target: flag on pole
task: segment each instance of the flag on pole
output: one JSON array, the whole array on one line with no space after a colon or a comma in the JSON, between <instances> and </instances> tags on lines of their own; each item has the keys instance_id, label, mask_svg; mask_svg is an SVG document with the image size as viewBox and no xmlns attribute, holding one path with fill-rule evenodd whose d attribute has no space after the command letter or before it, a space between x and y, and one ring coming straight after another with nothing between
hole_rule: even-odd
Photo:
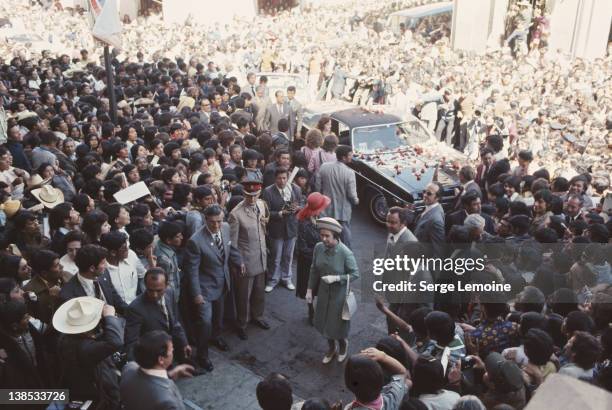
<instances>
[{"instance_id":1,"label":"flag on pole","mask_svg":"<svg viewBox=\"0 0 612 410\"><path fill-rule=\"evenodd\" d=\"M93 37L100 41L117 49L121 49L121 38L122 28L118 9L117 0L90 0L91 11L96 20L92 30Z\"/></svg>"}]
</instances>

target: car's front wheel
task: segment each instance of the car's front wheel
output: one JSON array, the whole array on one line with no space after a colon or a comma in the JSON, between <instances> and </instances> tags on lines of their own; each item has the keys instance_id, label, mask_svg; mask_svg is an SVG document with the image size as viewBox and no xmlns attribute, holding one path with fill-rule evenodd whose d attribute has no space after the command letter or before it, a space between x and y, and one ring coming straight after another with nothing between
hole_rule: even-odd
<instances>
[{"instance_id":1,"label":"car's front wheel","mask_svg":"<svg viewBox=\"0 0 612 410\"><path fill-rule=\"evenodd\" d=\"M385 224L386 220L386 216L389 208L385 196L379 191L371 188L368 192L367 199L368 209L371 216L376 222L381 224Z\"/></svg>"}]
</instances>

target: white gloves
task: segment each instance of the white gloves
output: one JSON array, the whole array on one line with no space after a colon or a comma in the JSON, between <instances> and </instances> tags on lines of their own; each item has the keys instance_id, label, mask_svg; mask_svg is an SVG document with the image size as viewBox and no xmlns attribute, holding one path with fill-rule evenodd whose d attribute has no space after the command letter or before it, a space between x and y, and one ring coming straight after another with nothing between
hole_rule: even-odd
<instances>
[{"instance_id":1,"label":"white gloves","mask_svg":"<svg viewBox=\"0 0 612 410\"><path fill-rule=\"evenodd\" d=\"M310 304L313 302L312 290L310 289L308 289L305 296L305 300Z\"/></svg>"},{"instance_id":2,"label":"white gloves","mask_svg":"<svg viewBox=\"0 0 612 410\"><path fill-rule=\"evenodd\" d=\"M339 282L340 280L340 276L338 275L327 275L320 278L327 284L331 284L335 282Z\"/></svg>"}]
</instances>

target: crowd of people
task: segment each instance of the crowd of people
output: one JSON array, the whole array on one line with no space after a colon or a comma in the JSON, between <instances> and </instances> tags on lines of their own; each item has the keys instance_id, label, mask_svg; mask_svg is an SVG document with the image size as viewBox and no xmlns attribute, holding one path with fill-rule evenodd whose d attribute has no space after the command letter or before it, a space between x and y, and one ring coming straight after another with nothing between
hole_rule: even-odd
<instances>
[{"instance_id":1,"label":"crowd of people","mask_svg":"<svg viewBox=\"0 0 612 410\"><path fill-rule=\"evenodd\" d=\"M346 409L444 409L523 408L544 380L557 372L612 391L612 221L606 200L610 183L610 57L590 62L569 59L540 45L519 58L506 51L474 56L450 50L445 28L432 40L432 26L395 34L366 27L359 13L377 13L381 20L389 11L418 4L409 0L382 7L374 2L314 9L210 27L193 23L166 29L157 15L125 26L124 50L111 52L118 109L112 113L99 45L91 41L84 16L10 0L0 5L1 12L49 34L53 50L35 50L10 43L0 44L0 226L0 384L5 388L68 388L73 401L94 400L98 409L142 409L142 396L148 397L152 408L183 408L181 394L172 380L214 371L208 347L228 351L223 332L235 331L241 340L249 339L249 325L268 330L265 297L281 285L301 297L310 324L329 342L322 363L344 362L346 387L356 396ZM423 191L424 211L393 206L387 213L385 257L430 255L439 258L484 258L486 270L463 274L462 281L510 283L512 291L502 295L436 294L430 300L376 301L388 324L388 335L361 352L350 352L350 322L356 308L352 284L361 275L352 248L358 239L351 236L352 209L360 204L351 146L341 145L325 115L312 130L302 130L304 98L294 86L271 92L261 71L301 72L317 99L351 100L362 105L385 104L420 117L436 136L466 154L454 203L441 206L442 186L434 180ZM291 381L272 373L259 384L255 395L264 410L339 408L320 397L293 404ZM456 283L458 276L442 270L421 270L408 280L437 284Z\"/></svg>"}]
</instances>

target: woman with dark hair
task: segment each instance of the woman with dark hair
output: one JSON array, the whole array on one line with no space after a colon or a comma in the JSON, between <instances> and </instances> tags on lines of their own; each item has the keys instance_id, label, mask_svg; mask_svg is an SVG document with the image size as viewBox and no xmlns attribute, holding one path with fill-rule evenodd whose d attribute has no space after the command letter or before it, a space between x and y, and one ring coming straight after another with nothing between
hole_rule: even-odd
<instances>
[{"instance_id":1,"label":"woman with dark hair","mask_svg":"<svg viewBox=\"0 0 612 410\"><path fill-rule=\"evenodd\" d=\"M22 282L31 278L31 274L32 270L25 259L19 256L11 255L3 255L0 259L0 273L1 277L9 278L14 280L18 284L22 283Z\"/></svg>"},{"instance_id":2,"label":"woman with dark hair","mask_svg":"<svg viewBox=\"0 0 612 410\"><path fill-rule=\"evenodd\" d=\"M130 149L137 143L138 139L138 133L136 127L132 125L124 125L122 128L121 134L121 138L126 144L128 148L129 149Z\"/></svg>"},{"instance_id":3,"label":"woman with dark hair","mask_svg":"<svg viewBox=\"0 0 612 410\"><path fill-rule=\"evenodd\" d=\"M332 127L331 117L327 115L323 115L319 120L316 126L316 129L320 131L323 136L328 136L331 132L331 125Z\"/></svg>"},{"instance_id":4,"label":"woman with dark hair","mask_svg":"<svg viewBox=\"0 0 612 410\"><path fill-rule=\"evenodd\" d=\"M190 205L192 200L192 196L191 185L187 184L179 184L174 187L172 199L172 206L175 210L180 211L190 211Z\"/></svg>"},{"instance_id":5,"label":"woman with dark hair","mask_svg":"<svg viewBox=\"0 0 612 410\"><path fill-rule=\"evenodd\" d=\"M521 178L516 176L508 176L504 181L504 187L506 198L511 202L512 202L518 199L520 195L519 193L521 190L520 183L521 185Z\"/></svg>"},{"instance_id":6,"label":"woman with dark hair","mask_svg":"<svg viewBox=\"0 0 612 410\"><path fill-rule=\"evenodd\" d=\"M149 154L148 150L146 148L143 144L139 143L134 143L130 148L130 159L134 162L135 162L137 158L144 157L146 158Z\"/></svg>"},{"instance_id":7,"label":"woman with dark hair","mask_svg":"<svg viewBox=\"0 0 612 410\"><path fill-rule=\"evenodd\" d=\"M97 209L86 214L83 218L81 228L86 237L85 243L90 244L99 244L99 242L101 235L110 232L111 227L109 223L107 214Z\"/></svg>"},{"instance_id":8,"label":"woman with dark hair","mask_svg":"<svg viewBox=\"0 0 612 410\"><path fill-rule=\"evenodd\" d=\"M17 283L13 278L5 277L0 277L0 305L1 305L12 300L24 302L24 291Z\"/></svg>"},{"instance_id":9,"label":"woman with dark hair","mask_svg":"<svg viewBox=\"0 0 612 410\"><path fill-rule=\"evenodd\" d=\"M10 243L12 243L16 245L25 257L29 252L47 245L49 241L48 238L44 237L41 231L37 216L32 212L24 210L21 210L12 218L13 226L9 231L7 235Z\"/></svg>"},{"instance_id":10,"label":"woman with dark hair","mask_svg":"<svg viewBox=\"0 0 612 410\"><path fill-rule=\"evenodd\" d=\"M154 234L153 222L153 218L150 206L145 203L135 203L132 207L130 211L130 224L125 228L131 236L131 232L137 229L145 229L150 232Z\"/></svg>"},{"instance_id":11,"label":"woman with dark hair","mask_svg":"<svg viewBox=\"0 0 612 410\"><path fill-rule=\"evenodd\" d=\"M343 227L335 219L326 217L317 220L317 226L321 242L314 247L313 256L305 298L308 303L312 303L314 290L316 288L317 300L314 315L314 326L328 341L329 349L323 360L323 364L329 364L337 354L338 363L344 361L348 352L348 336L350 325L350 318L342 313L349 290L350 282L358 279L359 275L357 263L351 250L339 240Z\"/></svg>"}]
</instances>

